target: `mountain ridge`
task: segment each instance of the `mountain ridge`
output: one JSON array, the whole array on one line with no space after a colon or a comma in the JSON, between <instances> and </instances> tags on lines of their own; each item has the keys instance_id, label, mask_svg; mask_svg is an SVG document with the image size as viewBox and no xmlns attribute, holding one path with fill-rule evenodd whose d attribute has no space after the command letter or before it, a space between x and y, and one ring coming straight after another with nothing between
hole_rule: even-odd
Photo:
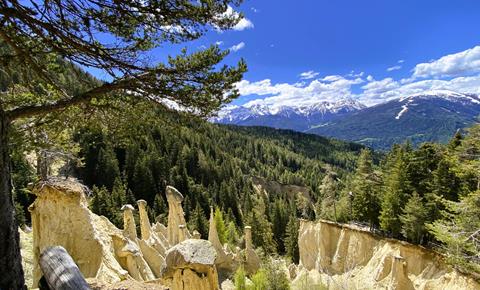
<instances>
[{"instance_id":1,"label":"mountain ridge","mask_svg":"<svg viewBox=\"0 0 480 290\"><path fill-rule=\"evenodd\" d=\"M211 120L213 122L246 126L264 126L284 129L288 129L356 142L379 149L387 149L395 143L402 143L409 139L414 145L429 141L445 143L458 130L469 126L475 122L480 114L480 96L473 94L468 94L445 90L432 90L401 97L368 107L353 99L343 98L337 102L320 102L309 106L301 105L292 107L278 106L270 110L260 107L254 107L257 111L261 108L262 114L255 114L245 106L236 106L231 110L222 111L218 117Z\"/></svg>"}]
</instances>

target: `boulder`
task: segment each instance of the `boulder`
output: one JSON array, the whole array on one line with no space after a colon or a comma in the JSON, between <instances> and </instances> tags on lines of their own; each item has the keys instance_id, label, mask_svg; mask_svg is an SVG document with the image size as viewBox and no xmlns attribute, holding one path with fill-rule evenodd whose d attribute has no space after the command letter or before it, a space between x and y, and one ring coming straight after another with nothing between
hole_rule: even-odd
<instances>
[{"instance_id":1,"label":"boulder","mask_svg":"<svg viewBox=\"0 0 480 290\"><path fill-rule=\"evenodd\" d=\"M209 241L196 239L188 239L176 245L167 251L164 264L161 271L163 281L173 290L186 290L190 289L201 290L212 290L219 289L217 271L215 265L216 253L215 249Z\"/></svg>"}]
</instances>

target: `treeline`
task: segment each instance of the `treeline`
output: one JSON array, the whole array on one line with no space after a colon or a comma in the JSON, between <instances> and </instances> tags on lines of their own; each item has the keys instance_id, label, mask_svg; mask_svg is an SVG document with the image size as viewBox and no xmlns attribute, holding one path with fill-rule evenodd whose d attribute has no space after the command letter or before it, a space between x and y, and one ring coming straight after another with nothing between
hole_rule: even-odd
<instances>
[{"instance_id":1,"label":"treeline","mask_svg":"<svg viewBox=\"0 0 480 290\"><path fill-rule=\"evenodd\" d=\"M469 129L465 136L458 132L447 145L425 143L414 149L409 143L394 146L378 166L373 163L370 150L362 150L355 172L345 181L347 184L342 192L337 190L339 180L329 173L324 179L317 212L320 217L343 222L353 221L362 222L374 229L380 230L385 235L436 248L444 251L453 265L465 271L480 271L479 263L480 243L480 124Z\"/></svg>"}]
</instances>

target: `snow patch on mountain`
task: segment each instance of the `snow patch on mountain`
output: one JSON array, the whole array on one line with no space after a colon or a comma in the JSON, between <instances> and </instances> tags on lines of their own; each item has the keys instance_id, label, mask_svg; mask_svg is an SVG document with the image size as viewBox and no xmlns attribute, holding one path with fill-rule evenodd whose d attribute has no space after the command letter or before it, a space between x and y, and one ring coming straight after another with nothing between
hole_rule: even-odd
<instances>
[{"instance_id":1,"label":"snow patch on mountain","mask_svg":"<svg viewBox=\"0 0 480 290\"><path fill-rule=\"evenodd\" d=\"M395 118L395 119L399 120L403 114L405 114L408 110L408 105L414 101L411 99L407 101L406 104L402 105L402 109L397 115Z\"/></svg>"}]
</instances>

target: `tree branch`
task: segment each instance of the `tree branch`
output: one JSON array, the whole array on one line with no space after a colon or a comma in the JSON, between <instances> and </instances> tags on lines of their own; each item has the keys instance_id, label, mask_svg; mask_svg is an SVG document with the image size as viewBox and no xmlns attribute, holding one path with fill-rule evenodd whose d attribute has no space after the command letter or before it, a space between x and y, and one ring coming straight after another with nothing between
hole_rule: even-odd
<instances>
[{"instance_id":1,"label":"tree branch","mask_svg":"<svg viewBox=\"0 0 480 290\"><path fill-rule=\"evenodd\" d=\"M6 112L7 115L12 121L16 119L30 117L45 114L61 109L87 102L96 97L101 96L106 94L117 90L129 88L132 81L131 79L124 79L116 82L107 83L78 95L68 99L64 99L57 101L53 103L41 105L35 105L20 107Z\"/></svg>"}]
</instances>

